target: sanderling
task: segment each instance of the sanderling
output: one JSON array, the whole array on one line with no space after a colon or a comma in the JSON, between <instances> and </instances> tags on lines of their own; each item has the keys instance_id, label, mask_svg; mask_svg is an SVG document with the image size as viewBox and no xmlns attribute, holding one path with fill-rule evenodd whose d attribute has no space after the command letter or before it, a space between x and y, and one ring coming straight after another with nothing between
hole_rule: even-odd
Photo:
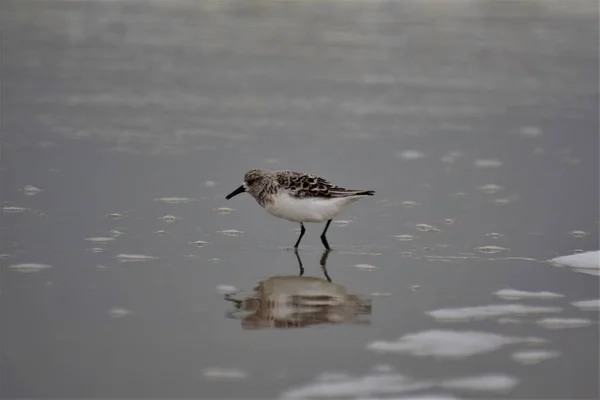
<instances>
[{"instance_id":1,"label":"sanderling","mask_svg":"<svg viewBox=\"0 0 600 400\"><path fill-rule=\"evenodd\" d=\"M367 196L372 196L376 192L369 190L353 190L335 186L323 178L307 174L287 170L275 171L260 169L255 169L247 172L244 177L244 183L225 198L229 200L240 193L247 192L270 214L290 221L299 222L301 227L300 235L294 247L296 250L305 232L304 222L327 222L321 236L321 240L326 249L330 250L326 237L326 233L333 218L341 212L345 206Z\"/></svg>"}]
</instances>

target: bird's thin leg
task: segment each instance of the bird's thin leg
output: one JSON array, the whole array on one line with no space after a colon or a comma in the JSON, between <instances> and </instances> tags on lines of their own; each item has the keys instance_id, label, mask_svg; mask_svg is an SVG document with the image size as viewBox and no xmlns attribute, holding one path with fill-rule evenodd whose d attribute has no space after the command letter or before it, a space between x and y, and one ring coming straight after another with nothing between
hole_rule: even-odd
<instances>
[{"instance_id":1,"label":"bird's thin leg","mask_svg":"<svg viewBox=\"0 0 600 400\"><path fill-rule=\"evenodd\" d=\"M331 249L326 238L326 233L330 224L332 221L332 219L328 220L323 231L321 235L321 240L323 244L327 250L331 250Z\"/></svg>"},{"instance_id":2,"label":"bird's thin leg","mask_svg":"<svg viewBox=\"0 0 600 400\"><path fill-rule=\"evenodd\" d=\"M300 271L299 276L303 276L304 272L304 270L302 262L297 249L296 248L294 252L295 254L299 265L299 269Z\"/></svg>"},{"instance_id":3,"label":"bird's thin leg","mask_svg":"<svg viewBox=\"0 0 600 400\"><path fill-rule=\"evenodd\" d=\"M300 223L301 227L301 232L299 237L295 245L294 246L295 249L297 249L303 236L304 236L305 232L306 231L304 226L302 222Z\"/></svg>"},{"instance_id":4,"label":"bird's thin leg","mask_svg":"<svg viewBox=\"0 0 600 400\"><path fill-rule=\"evenodd\" d=\"M322 270L328 282L332 282L332 281L328 273L326 264L327 262L328 256L331 250L327 249L323 252L320 262L320 263Z\"/></svg>"}]
</instances>

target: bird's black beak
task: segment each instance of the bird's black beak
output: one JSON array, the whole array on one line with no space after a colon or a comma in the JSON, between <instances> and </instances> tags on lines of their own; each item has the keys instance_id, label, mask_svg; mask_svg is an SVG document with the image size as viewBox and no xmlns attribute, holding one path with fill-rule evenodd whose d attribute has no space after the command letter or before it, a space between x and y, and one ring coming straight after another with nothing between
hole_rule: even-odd
<instances>
[{"instance_id":1,"label":"bird's black beak","mask_svg":"<svg viewBox=\"0 0 600 400\"><path fill-rule=\"evenodd\" d=\"M242 185L239 187L231 193L230 194L226 196L227 201L228 200L237 195L246 191L243 185Z\"/></svg>"}]
</instances>

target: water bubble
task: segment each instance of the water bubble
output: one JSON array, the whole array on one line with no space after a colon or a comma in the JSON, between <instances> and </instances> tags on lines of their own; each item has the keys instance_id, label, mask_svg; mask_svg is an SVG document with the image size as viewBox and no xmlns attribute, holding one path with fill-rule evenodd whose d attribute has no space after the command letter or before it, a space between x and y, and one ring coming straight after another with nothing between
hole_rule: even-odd
<instances>
[{"instance_id":1,"label":"water bubble","mask_svg":"<svg viewBox=\"0 0 600 400\"><path fill-rule=\"evenodd\" d=\"M116 238L121 236L125 233L116 229L110 229L108 233L111 238Z\"/></svg>"},{"instance_id":2,"label":"water bubble","mask_svg":"<svg viewBox=\"0 0 600 400\"><path fill-rule=\"evenodd\" d=\"M213 380L237 380L244 379L248 378L248 373L244 371L239 369L225 368L208 368L203 371L203 375L206 379Z\"/></svg>"},{"instance_id":3,"label":"water bubble","mask_svg":"<svg viewBox=\"0 0 600 400\"><path fill-rule=\"evenodd\" d=\"M128 310L124 308L113 308L109 310L108 313L111 318L121 318L131 314L131 311Z\"/></svg>"},{"instance_id":4,"label":"water bubble","mask_svg":"<svg viewBox=\"0 0 600 400\"><path fill-rule=\"evenodd\" d=\"M181 219L172 215L169 214L162 217L161 218L164 222L171 223L175 222L176 220Z\"/></svg>"},{"instance_id":5,"label":"water bubble","mask_svg":"<svg viewBox=\"0 0 600 400\"><path fill-rule=\"evenodd\" d=\"M534 138L538 137L544 134L541 128L534 126L523 126L520 130L520 134L525 137Z\"/></svg>"},{"instance_id":6,"label":"water bubble","mask_svg":"<svg viewBox=\"0 0 600 400\"><path fill-rule=\"evenodd\" d=\"M395 235L394 238L400 241L412 241L415 237L412 235L404 234L402 235Z\"/></svg>"},{"instance_id":7,"label":"water bubble","mask_svg":"<svg viewBox=\"0 0 600 400\"><path fill-rule=\"evenodd\" d=\"M415 225L416 229L423 232L440 232L440 229L434 226L422 223L420 223Z\"/></svg>"},{"instance_id":8,"label":"water bubble","mask_svg":"<svg viewBox=\"0 0 600 400\"><path fill-rule=\"evenodd\" d=\"M587 236L588 234L587 232L578 230L576 230L569 233L569 234L574 237L579 238Z\"/></svg>"},{"instance_id":9,"label":"water bubble","mask_svg":"<svg viewBox=\"0 0 600 400\"><path fill-rule=\"evenodd\" d=\"M334 223L333 224L339 227L344 227L348 225L353 221L350 220L336 220L332 222Z\"/></svg>"},{"instance_id":10,"label":"water bubble","mask_svg":"<svg viewBox=\"0 0 600 400\"><path fill-rule=\"evenodd\" d=\"M41 192L43 190L39 188L32 185L26 185L23 189L23 193L28 196L32 196L37 194Z\"/></svg>"},{"instance_id":11,"label":"water bubble","mask_svg":"<svg viewBox=\"0 0 600 400\"><path fill-rule=\"evenodd\" d=\"M439 309L425 313L439 321L458 322L463 322L471 320L480 320L488 318L511 316L518 316L536 313L557 313L563 310L561 307L538 306L531 306L520 304L515 304L497 305L493 305L457 308L451 308Z\"/></svg>"},{"instance_id":12,"label":"water bubble","mask_svg":"<svg viewBox=\"0 0 600 400\"><path fill-rule=\"evenodd\" d=\"M454 218L445 218L443 221L445 224L450 225L454 224L456 221L456 219Z\"/></svg>"},{"instance_id":13,"label":"water bubble","mask_svg":"<svg viewBox=\"0 0 600 400\"><path fill-rule=\"evenodd\" d=\"M391 293L385 292L373 292L369 293L369 296L376 297L387 297L392 295Z\"/></svg>"},{"instance_id":14,"label":"water bubble","mask_svg":"<svg viewBox=\"0 0 600 400\"><path fill-rule=\"evenodd\" d=\"M503 165L504 164L500 161L495 159L478 159L473 163L476 168L497 168Z\"/></svg>"},{"instance_id":15,"label":"water bubble","mask_svg":"<svg viewBox=\"0 0 600 400\"><path fill-rule=\"evenodd\" d=\"M164 230L158 230L153 232L154 234L163 235L167 234L168 232Z\"/></svg>"},{"instance_id":16,"label":"water bubble","mask_svg":"<svg viewBox=\"0 0 600 400\"><path fill-rule=\"evenodd\" d=\"M190 244L192 244L198 247L204 247L208 245L210 243L205 241L199 240L198 241L190 242Z\"/></svg>"},{"instance_id":17,"label":"water bubble","mask_svg":"<svg viewBox=\"0 0 600 400\"><path fill-rule=\"evenodd\" d=\"M497 199L492 200L493 204L500 205L506 205L511 203L514 202L514 199L510 198L497 198Z\"/></svg>"},{"instance_id":18,"label":"water bubble","mask_svg":"<svg viewBox=\"0 0 600 400\"><path fill-rule=\"evenodd\" d=\"M224 215L232 213L236 209L225 207L221 207L213 210L220 214Z\"/></svg>"},{"instance_id":19,"label":"water bubble","mask_svg":"<svg viewBox=\"0 0 600 400\"><path fill-rule=\"evenodd\" d=\"M208 188L216 186L216 183L213 181L209 181L211 180L204 182L205 187L210 187Z\"/></svg>"},{"instance_id":20,"label":"water bubble","mask_svg":"<svg viewBox=\"0 0 600 400\"><path fill-rule=\"evenodd\" d=\"M402 204L404 207L409 208L419 205L419 203L414 201L403 201Z\"/></svg>"},{"instance_id":21,"label":"water bubble","mask_svg":"<svg viewBox=\"0 0 600 400\"><path fill-rule=\"evenodd\" d=\"M227 230L220 231L216 232L226 236L231 236L233 237L243 233L243 231L241 231L233 229L229 229Z\"/></svg>"},{"instance_id":22,"label":"water bubble","mask_svg":"<svg viewBox=\"0 0 600 400\"><path fill-rule=\"evenodd\" d=\"M353 266L356 267L354 268L364 271L372 271L378 268L378 267L372 265L366 264L357 264Z\"/></svg>"},{"instance_id":23,"label":"water bubble","mask_svg":"<svg viewBox=\"0 0 600 400\"><path fill-rule=\"evenodd\" d=\"M105 251L105 249L104 248L96 247L95 248L91 248L88 250L94 253L100 253Z\"/></svg>"},{"instance_id":24,"label":"water bubble","mask_svg":"<svg viewBox=\"0 0 600 400\"><path fill-rule=\"evenodd\" d=\"M526 350L524 351L519 351L512 354L511 357L514 361L518 362L524 365L532 365L549 359L556 358L561 354L557 351L537 350Z\"/></svg>"},{"instance_id":25,"label":"water bubble","mask_svg":"<svg viewBox=\"0 0 600 400\"><path fill-rule=\"evenodd\" d=\"M91 238L87 238L84 240L90 241L94 243L104 243L109 242L115 240L115 238L113 237L89 237Z\"/></svg>"},{"instance_id":26,"label":"water bubble","mask_svg":"<svg viewBox=\"0 0 600 400\"><path fill-rule=\"evenodd\" d=\"M107 216L107 217L114 220L119 219L123 217L123 215L119 213L110 213L105 215Z\"/></svg>"},{"instance_id":27,"label":"water bubble","mask_svg":"<svg viewBox=\"0 0 600 400\"><path fill-rule=\"evenodd\" d=\"M31 273L40 271L46 269L51 268L51 266L46 264L34 263L20 263L22 264L17 264L11 265L7 268L13 269L16 271L24 273Z\"/></svg>"},{"instance_id":28,"label":"water bubble","mask_svg":"<svg viewBox=\"0 0 600 400\"><path fill-rule=\"evenodd\" d=\"M480 246L475 249L482 253L494 254L503 251L504 251L509 249L498 246L491 245L487 246Z\"/></svg>"},{"instance_id":29,"label":"water bubble","mask_svg":"<svg viewBox=\"0 0 600 400\"><path fill-rule=\"evenodd\" d=\"M493 233L489 233L484 236L486 236L493 239L499 239L504 237L504 235L500 233L496 233L494 231Z\"/></svg>"},{"instance_id":30,"label":"water bubble","mask_svg":"<svg viewBox=\"0 0 600 400\"><path fill-rule=\"evenodd\" d=\"M503 289L495 292L494 294L499 297L503 299L510 300L514 300L530 298L547 299L551 299L560 298L564 297L564 295L557 293L546 291L534 292L524 291L512 289Z\"/></svg>"},{"instance_id":31,"label":"water bubble","mask_svg":"<svg viewBox=\"0 0 600 400\"><path fill-rule=\"evenodd\" d=\"M238 290L235 286L229 285L225 285L221 284L223 285L218 285L216 288L217 292L221 294L231 294L237 292Z\"/></svg>"},{"instance_id":32,"label":"water bubble","mask_svg":"<svg viewBox=\"0 0 600 400\"><path fill-rule=\"evenodd\" d=\"M587 300L572 302L571 304L576 307L586 311L595 311L600 310L600 299L593 299L591 300Z\"/></svg>"},{"instance_id":33,"label":"water bubble","mask_svg":"<svg viewBox=\"0 0 600 400\"><path fill-rule=\"evenodd\" d=\"M545 318L537 321L537 323L543 327L549 329L555 329L576 328L590 326L592 323L592 321L588 319L578 318Z\"/></svg>"},{"instance_id":34,"label":"water bubble","mask_svg":"<svg viewBox=\"0 0 600 400\"><path fill-rule=\"evenodd\" d=\"M11 206L4 206L2 209L3 212L10 213L19 213L24 212L29 210L29 209L21 207Z\"/></svg>"},{"instance_id":35,"label":"water bubble","mask_svg":"<svg viewBox=\"0 0 600 400\"><path fill-rule=\"evenodd\" d=\"M498 192L503 189L503 187L499 185L495 184L488 184L480 186L477 188L487 194L494 194Z\"/></svg>"},{"instance_id":36,"label":"water bubble","mask_svg":"<svg viewBox=\"0 0 600 400\"><path fill-rule=\"evenodd\" d=\"M163 202L163 203L172 204L185 204L196 201L198 200L184 197L164 197L162 198L155 198L154 201Z\"/></svg>"},{"instance_id":37,"label":"water bubble","mask_svg":"<svg viewBox=\"0 0 600 400\"><path fill-rule=\"evenodd\" d=\"M117 258L119 262L142 262L152 260L157 258L155 257L146 255L132 254L120 254L115 257Z\"/></svg>"},{"instance_id":38,"label":"water bubble","mask_svg":"<svg viewBox=\"0 0 600 400\"><path fill-rule=\"evenodd\" d=\"M396 157L398 157L402 159L407 161L420 159L426 157L423 153L416 150L407 150L402 152L396 153Z\"/></svg>"}]
</instances>

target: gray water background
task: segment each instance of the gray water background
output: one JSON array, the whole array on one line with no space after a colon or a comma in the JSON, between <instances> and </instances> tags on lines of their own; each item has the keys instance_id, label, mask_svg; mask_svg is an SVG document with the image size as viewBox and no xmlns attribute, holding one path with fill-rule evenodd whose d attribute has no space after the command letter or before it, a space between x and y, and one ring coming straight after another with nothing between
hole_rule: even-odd
<instances>
[{"instance_id":1,"label":"gray water background","mask_svg":"<svg viewBox=\"0 0 600 400\"><path fill-rule=\"evenodd\" d=\"M70 398L274 398L315 382L320 373L333 371L363 377L379 364L419 380L442 380L495 372L515 378L519 384L504 392L442 388L415 391L467 398L598 398L598 315L569 305L573 301L598 298L598 277L544 263L550 258L598 248L598 15L595 1L146 1L3 1L2 5L2 120L1 199L5 207L23 207L25 211L1 213L1 396ZM338 219L350 221L344 226L332 225L328 237L333 249L326 264L332 280L352 293L372 297L372 311L367 324L322 324L300 329L245 329L240 320L229 317L234 304L225 300L218 285L232 285L248 296L260 281L276 276L299 274L296 258L288 249L297 239L296 224L268 216L248 195L226 201L223 197L239 185L246 170L255 167L297 170L321 175L340 186L376 190L376 196L351 205ZM510 345L489 353L455 360L371 352L367 344L431 329L477 330L511 336L536 336L550 341L539 348L561 352L559 357L534 365L520 365L509 356L522 347ZM535 323L546 314L532 314L503 325L494 319L442 324L427 314L431 310L507 303L563 307L559 316L592 319L591 327L549 330ZM321 225L309 224L300 252L307 276L321 277ZM505 288L561 293L564 299L508 301L492 294ZM24 274L11 267L20 263L43 263L52 267ZM124 233L113 241L98 245L84 239L109 236L111 228ZM143 262L118 262L119 253L157 257ZM154 199L174 196L195 199L187 204L166 204ZM243 371L210 380L215 367ZM495 254L481 253L476 247L493 245L506 249ZM480 168L473 163L482 160L499 160L502 165ZM418 231L419 222L440 228L439 232ZM480 187L491 183L503 188L488 195ZM43 190L30 197L22 191L27 184ZM236 237L217 233L229 229L241 231ZM413 241L398 241L395 235L414 235ZM359 263L378 267L369 271L353 267ZM220 206L235 209L226 215L215 212ZM167 214L179 218L170 224L160 218ZM208 241L201 249L190 242ZM398 395L374 392L370 397Z\"/></svg>"}]
</instances>

